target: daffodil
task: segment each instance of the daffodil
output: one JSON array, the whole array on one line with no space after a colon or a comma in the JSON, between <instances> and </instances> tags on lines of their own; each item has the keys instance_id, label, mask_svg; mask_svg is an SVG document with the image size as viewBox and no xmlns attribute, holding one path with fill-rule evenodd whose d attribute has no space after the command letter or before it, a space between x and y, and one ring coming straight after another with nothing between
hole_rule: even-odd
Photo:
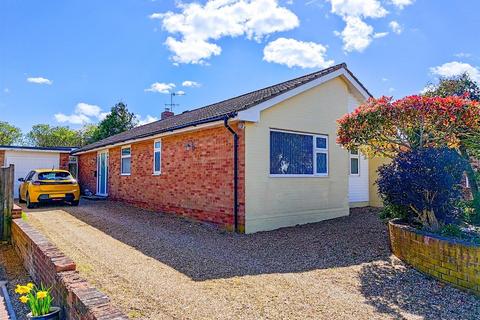
<instances>
[{"instance_id":1,"label":"daffodil","mask_svg":"<svg viewBox=\"0 0 480 320\"><path fill-rule=\"evenodd\" d=\"M22 296L18 299L23 303L24 303L24 304L28 302L29 298L26 296Z\"/></svg>"},{"instance_id":2,"label":"daffodil","mask_svg":"<svg viewBox=\"0 0 480 320\"><path fill-rule=\"evenodd\" d=\"M36 295L37 299L43 299L47 297L48 293L47 291L38 291Z\"/></svg>"},{"instance_id":3,"label":"daffodil","mask_svg":"<svg viewBox=\"0 0 480 320\"><path fill-rule=\"evenodd\" d=\"M30 283L27 284L27 288L28 286L31 290L34 286L34 284L30 282Z\"/></svg>"},{"instance_id":4,"label":"daffodil","mask_svg":"<svg viewBox=\"0 0 480 320\"><path fill-rule=\"evenodd\" d=\"M15 292L19 294L23 294L23 290L22 286L18 285L17 284L15 291Z\"/></svg>"}]
</instances>

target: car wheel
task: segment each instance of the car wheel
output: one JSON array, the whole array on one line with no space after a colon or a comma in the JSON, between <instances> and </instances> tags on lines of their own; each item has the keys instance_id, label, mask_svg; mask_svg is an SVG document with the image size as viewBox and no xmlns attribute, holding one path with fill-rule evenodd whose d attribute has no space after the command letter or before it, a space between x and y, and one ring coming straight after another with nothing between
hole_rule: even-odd
<instances>
[{"instance_id":1,"label":"car wheel","mask_svg":"<svg viewBox=\"0 0 480 320\"><path fill-rule=\"evenodd\" d=\"M35 204L30 201L30 197L28 193L26 195L26 201L27 207L28 209L32 209L35 208Z\"/></svg>"},{"instance_id":2,"label":"car wheel","mask_svg":"<svg viewBox=\"0 0 480 320\"><path fill-rule=\"evenodd\" d=\"M26 201L22 200L20 190L19 191L19 198L18 199L19 203L23 203Z\"/></svg>"},{"instance_id":3,"label":"car wheel","mask_svg":"<svg viewBox=\"0 0 480 320\"><path fill-rule=\"evenodd\" d=\"M71 201L71 206L78 206L79 204L79 200L73 200L75 201Z\"/></svg>"}]
</instances>

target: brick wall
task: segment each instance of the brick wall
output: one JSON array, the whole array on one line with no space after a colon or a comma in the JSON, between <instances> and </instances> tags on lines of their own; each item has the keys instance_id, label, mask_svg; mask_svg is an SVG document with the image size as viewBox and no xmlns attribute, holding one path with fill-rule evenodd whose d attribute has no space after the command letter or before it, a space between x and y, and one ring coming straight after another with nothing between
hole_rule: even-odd
<instances>
[{"instance_id":1,"label":"brick wall","mask_svg":"<svg viewBox=\"0 0 480 320\"><path fill-rule=\"evenodd\" d=\"M110 302L109 298L92 286L77 273L75 263L61 252L40 233L21 219L14 219L12 225L12 242L24 266L34 281L38 284L42 283L48 287L52 287L52 294L54 298L54 305L62 307L63 315L69 320L91 320L100 319L104 320L113 319L120 320L128 318L115 307Z\"/></svg>"},{"instance_id":2,"label":"brick wall","mask_svg":"<svg viewBox=\"0 0 480 320\"><path fill-rule=\"evenodd\" d=\"M425 274L429 275L460 288L474 293L480 296L480 275L479 271L480 267L480 246L461 242L454 242L440 237L436 237L424 234L419 231L407 226L396 224L390 221L389 226L389 230L392 252L399 258Z\"/></svg>"},{"instance_id":3,"label":"brick wall","mask_svg":"<svg viewBox=\"0 0 480 320\"><path fill-rule=\"evenodd\" d=\"M60 153L59 156L60 157L59 162L59 169L66 170L70 169L69 168L69 153Z\"/></svg>"},{"instance_id":4,"label":"brick wall","mask_svg":"<svg viewBox=\"0 0 480 320\"><path fill-rule=\"evenodd\" d=\"M90 190L91 192L96 193L96 164L97 152L92 152L90 153L82 154L78 156L78 180L82 189L82 193L86 189Z\"/></svg>"},{"instance_id":5,"label":"brick wall","mask_svg":"<svg viewBox=\"0 0 480 320\"><path fill-rule=\"evenodd\" d=\"M162 138L162 173L158 176L153 176L153 139L136 143L131 145L132 158L131 163L131 176L120 176L120 154L121 146L109 149L109 186L108 194L111 199L124 201L143 208L166 213L171 213L206 222L211 222L232 230L233 220L233 139L227 129L222 126L193 132L169 136ZM239 134L239 224L243 229L244 223L244 142L243 131L232 125ZM95 164L91 159L95 157L95 153L90 153L79 156L79 174L81 184L87 186L92 190L92 181L96 181L94 177Z\"/></svg>"},{"instance_id":6,"label":"brick wall","mask_svg":"<svg viewBox=\"0 0 480 320\"><path fill-rule=\"evenodd\" d=\"M0 150L0 167L3 167L4 166L5 158L5 150Z\"/></svg>"}]
</instances>

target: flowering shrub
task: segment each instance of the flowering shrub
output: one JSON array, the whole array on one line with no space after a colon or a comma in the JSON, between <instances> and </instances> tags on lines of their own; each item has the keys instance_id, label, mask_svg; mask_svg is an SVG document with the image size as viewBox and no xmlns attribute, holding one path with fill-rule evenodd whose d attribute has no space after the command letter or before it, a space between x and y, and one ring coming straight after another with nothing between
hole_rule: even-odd
<instances>
[{"instance_id":1,"label":"flowering shrub","mask_svg":"<svg viewBox=\"0 0 480 320\"><path fill-rule=\"evenodd\" d=\"M372 98L351 113L347 114L337 121L339 125L337 142L350 150L359 148L365 155L394 157L398 152L407 151L420 147L444 147L457 148L463 141L476 136L480 133L480 103L462 98L453 96L444 98L440 97L410 96L394 101L390 97Z\"/></svg>"},{"instance_id":2,"label":"flowering shrub","mask_svg":"<svg viewBox=\"0 0 480 320\"><path fill-rule=\"evenodd\" d=\"M438 148L446 147L456 149L464 159L469 160L472 155L480 155L480 102L457 96L438 97L418 96L410 96L394 101L389 97L383 97L376 99L370 99L351 113L344 116L337 121L339 125L337 142L350 150L358 149L367 156L376 156L394 158L398 153L416 149L433 147ZM469 162L466 168L466 172L474 200L473 202L475 215L480 222L480 193L474 169Z\"/></svg>"},{"instance_id":3,"label":"flowering shrub","mask_svg":"<svg viewBox=\"0 0 480 320\"><path fill-rule=\"evenodd\" d=\"M405 152L400 152L392 162L379 168L379 177L377 181L379 192L386 204L404 208L408 218L422 224L424 228L436 232L443 224L451 222L457 218L459 211L454 205L462 198L461 187L461 182L467 163L455 150L444 148L421 148Z\"/></svg>"},{"instance_id":4,"label":"flowering shrub","mask_svg":"<svg viewBox=\"0 0 480 320\"><path fill-rule=\"evenodd\" d=\"M26 285L17 285L15 292L21 295L19 299L22 303L27 304L33 316L41 316L50 313L51 307L51 303L53 299L50 293L50 289L43 288L43 285L39 288L31 282Z\"/></svg>"}]
</instances>

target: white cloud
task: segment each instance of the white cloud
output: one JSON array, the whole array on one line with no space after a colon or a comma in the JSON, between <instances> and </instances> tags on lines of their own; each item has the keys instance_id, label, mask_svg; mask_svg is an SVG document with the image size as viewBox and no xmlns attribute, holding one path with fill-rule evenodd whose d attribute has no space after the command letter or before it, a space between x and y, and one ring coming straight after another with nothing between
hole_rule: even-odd
<instances>
[{"instance_id":1,"label":"white cloud","mask_svg":"<svg viewBox=\"0 0 480 320\"><path fill-rule=\"evenodd\" d=\"M402 9L407 6L413 4L414 0L391 0L391 2L392 4L400 9Z\"/></svg>"},{"instance_id":2,"label":"white cloud","mask_svg":"<svg viewBox=\"0 0 480 320\"><path fill-rule=\"evenodd\" d=\"M347 52L355 51L362 52L370 45L373 39L381 38L386 36L389 32L374 33L373 27L365 22L363 18L381 18L386 16L389 12L384 8L379 0L328 0L331 5L331 12L341 17L346 23L345 28L340 32L335 32L336 35L341 37L343 41L343 49Z\"/></svg>"},{"instance_id":3,"label":"white cloud","mask_svg":"<svg viewBox=\"0 0 480 320\"><path fill-rule=\"evenodd\" d=\"M378 38L382 38L388 35L390 33L388 32L382 32L378 33L375 33L373 36L373 38L378 39Z\"/></svg>"},{"instance_id":4,"label":"white cloud","mask_svg":"<svg viewBox=\"0 0 480 320\"><path fill-rule=\"evenodd\" d=\"M148 18L153 19L161 19L163 18L163 14L159 13L154 13L148 16L150 17Z\"/></svg>"},{"instance_id":5,"label":"white cloud","mask_svg":"<svg viewBox=\"0 0 480 320\"><path fill-rule=\"evenodd\" d=\"M211 41L226 37L233 37L244 36L249 39L260 41L265 37L273 33L293 29L299 25L299 19L293 12L284 7L279 6L278 0L209 0L204 5L194 2L186 4L182 3L178 5L181 13L167 12L153 17L161 19L163 28L171 34L180 34L179 38L167 37L165 44L174 54L171 59L176 63L204 64L210 58L221 53L221 47Z\"/></svg>"},{"instance_id":6,"label":"white cloud","mask_svg":"<svg viewBox=\"0 0 480 320\"><path fill-rule=\"evenodd\" d=\"M38 84L43 84L50 85L54 82L46 78L42 77L28 77L27 80L27 82Z\"/></svg>"},{"instance_id":7,"label":"white cloud","mask_svg":"<svg viewBox=\"0 0 480 320\"><path fill-rule=\"evenodd\" d=\"M10 91L9 88L5 88L4 87L3 92L7 94L11 92Z\"/></svg>"},{"instance_id":8,"label":"white cloud","mask_svg":"<svg viewBox=\"0 0 480 320\"><path fill-rule=\"evenodd\" d=\"M75 106L74 113L67 115L63 113L58 113L54 115L56 121L61 123L80 124L84 124L93 122L92 118L100 121L104 119L110 112L101 112L101 108L99 106L82 102L80 102Z\"/></svg>"},{"instance_id":9,"label":"white cloud","mask_svg":"<svg viewBox=\"0 0 480 320\"><path fill-rule=\"evenodd\" d=\"M461 52L456 54L453 56L460 58L469 58L473 55L471 53L467 53Z\"/></svg>"},{"instance_id":10,"label":"white cloud","mask_svg":"<svg viewBox=\"0 0 480 320\"><path fill-rule=\"evenodd\" d=\"M397 34L401 34L403 30L402 26L396 21L391 21L389 24L390 29L395 33Z\"/></svg>"},{"instance_id":11,"label":"white cloud","mask_svg":"<svg viewBox=\"0 0 480 320\"><path fill-rule=\"evenodd\" d=\"M337 33L342 39L344 44L343 49L348 52L356 51L361 52L365 50L369 46L372 41L373 37L373 27L365 23L364 21L357 17L350 16L345 18L346 24L345 28L341 33Z\"/></svg>"},{"instance_id":12,"label":"white cloud","mask_svg":"<svg viewBox=\"0 0 480 320\"><path fill-rule=\"evenodd\" d=\"M369 18L380 18L386 16L388 12L381 4L379 0L329 0L331 4L331 12L340 16L345 17L351 16Z\"/></svg>"},{"instance_id":13,"label":"white cloud","mask_svg":"<svg viewBox=\"0 0 480 320\"><path fill-rule=\"evenodd\" d=\"M54 115L54 116L57 121L61 123L79 124L83 124L90 123L91 119L87 116L83 114L76 114L66 115L62 113L58 113Z\"/></svg>"},{"instance_id":14,"label":"white cloud","mask_svg":"<svg viewBox=\"0 0 480 320\"><path fill-rule=\"evenodd\" d=\"M393 87L390 87L388 90L389 93L392 93L397 90Z\"/></svg>"},{"instance_id":15,"label":"white cloud","mask_svg":"<svg viewBox=\"0 0 480 320\"><path fill-rule=\"evenodd\" d=\"M184 87L188 87L197 88L201 86L201 84L195 81L187 80L186 80L182 82L182 86Z\"/></svg>"},{"instance_id":16,"label":"white cloud","mask_svg":"<svg viewBox=\"0 0 480 320\"><path fill-rule=\"evenodd\" d=\"M443 77L451 77L459 75L466 73L475 81L480 82L480 69L467 63L460 62L456 61L445 63L442 65L430 68L430 71L434 74Z\"/></svg>"},{"instance_id":17,"label":"white cloud","mask_svg":"<svg viewBox=\"0 0 480 320\"><path fill-rule=\"evenodd\" d=\"M152 84L151 84L150 88L144 90L147 92L156 92L166 94L170 93L176 86L172 83L162 83L156 82Z\"/></svg>"},{"instance_id":18,"label":"white cloud","mask_svg":"<svg viewBox=\"0 0 480 320\"><path fill-rule=\"evenodd\" d=\"M80 114L82 114L88 116L92 116L97 117L100 115L101 109L99 106L85 103L82 102L77 104L75 109L75 113Z\"/></svg>"},{"instance_id":19,"label":"white cloud","mask_svg":"<svg viewBox=\"0 0 480 320\"><path fill-rule=\"evenodd\" d=\"M179 90L174 93L177 95L185 95L186 94L185 91Z\"/></svg>"},{"instance_id":20,"label":"white cloud","mask_svg":"<svg viewBox=\"0 0 480 320\"><path fill-rule=\"evenodd\" d=\"M292 39L280 38L269 43L264 49L264 55L263 59L268 62L272 62L286 65L291 68L297 66L303 68L325 68L333 65L334 61L325 59L326 47L320 44L312 42L305 42Z\"/></svg>"},{"instance_id":21,"label":"white cloud","mask_svg":"<svg viewBox=\"0 0 480 320\"><path fill-rule=\"evenodd\" d=\"M160 120L156 117L154 117L150 115L148 115L144 118L142 119L141 115L138 115L137 113L136 117L138 121L138 126L143 125Z\"/></svg>"}]
</instances>

